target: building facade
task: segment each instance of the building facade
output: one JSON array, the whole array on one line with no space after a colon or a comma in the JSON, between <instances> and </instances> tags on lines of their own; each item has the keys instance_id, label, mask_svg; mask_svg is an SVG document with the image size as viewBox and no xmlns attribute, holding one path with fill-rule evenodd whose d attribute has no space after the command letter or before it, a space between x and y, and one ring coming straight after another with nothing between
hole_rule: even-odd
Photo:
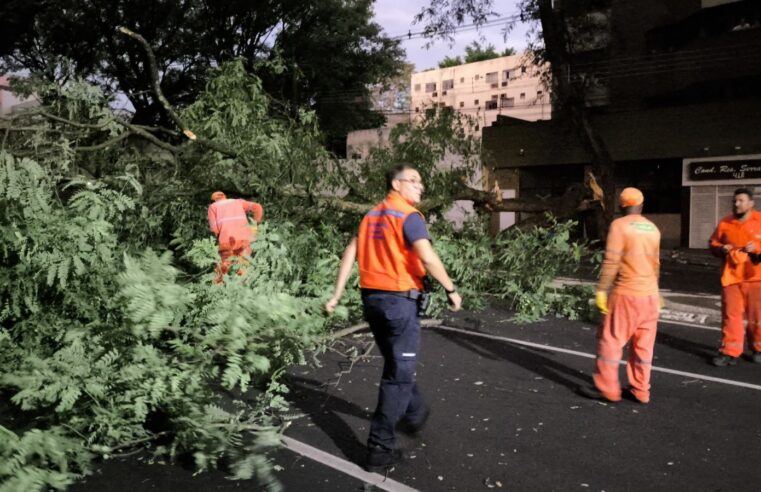
<instances>
[{"instance_id":1,"label":"building facade","mask_svg":"<svg viewBox=\"0 0 761 492\"><path fill-rule=\"evenodd\" d=\"M489 60L430 70L414 73L411 78L411 98L410 109L414 119L424 114L425 110L436 106L451 108L476 119L479 130L491 125L500 114L529 121L547 119L551 117L550 93L542 77L542 70L530 62L528 55L522 54L496 58Z\"/></svg>"},{"instance_id":2,"label":"building facade","mask_svg":"<svg viewBox=\"0 0 761 492\"><path fill-rule=\"evenodd\" d=\"M590 22L598 29L592 41L575 45L568 71L571 78L585 82L586 100L592 126L606 145L616 163L615 174L616 187L637 186L646 194L646 212L662 229L664 247L704 248L719 218L731 211L731 192L739 186L750 187L761 193L761 48L761 2L745 0L647 0L627 2L599 0L594 10L572 12L571 2L556 2L557 8L567 8L567 17ZM561 194L569 184L582 184L591 160L572 129L560 120L530 122L504 116L483 132L483 141L487 165L496 168L500 181L513 180L520 196L544 197Z\"/></svg>"}]
</instances>

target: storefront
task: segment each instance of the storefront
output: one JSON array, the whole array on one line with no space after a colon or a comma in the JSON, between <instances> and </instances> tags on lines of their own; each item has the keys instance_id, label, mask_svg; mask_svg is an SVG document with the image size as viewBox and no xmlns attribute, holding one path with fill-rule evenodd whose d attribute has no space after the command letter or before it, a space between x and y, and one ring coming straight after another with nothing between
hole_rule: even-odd
<instances>
[{"instance_id":1,"label":"storefront","mask_svg":"<svg viewBox=\"0 0 761 492\"><path fill-rule=\"evenodd\" d=\"M689 231L689 248L705 248L712 233L720 219L732 212L732 200L735 188L748 187L756 196L756 200L761 206L761 154L749 155L683 159L683 186L690 188Z\"/></svg>"}]
</instances>

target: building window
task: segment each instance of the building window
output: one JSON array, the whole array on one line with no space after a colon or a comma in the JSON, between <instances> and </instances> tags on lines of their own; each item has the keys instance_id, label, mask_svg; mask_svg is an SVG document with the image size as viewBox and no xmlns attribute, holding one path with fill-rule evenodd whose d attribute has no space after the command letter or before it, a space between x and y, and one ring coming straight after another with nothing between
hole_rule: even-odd
<instances>
[{"instance_id":1,"label":"building window","mask_svg":"<svg viewBox=\"0 0 761 492\"><path fill-rule=\"evenodd\" d=\"M419 92L421 89L421 85L419 84L415 84L414 87L414 91Z\"/></svg>"},{"instance_id":2,"label":"building window","mask_svg":"<svg viewBox=\"0 0 761 492\"><path fill-rule=\"evenodd\" d=\"M464 77L461 77L460 79L460 83L464 83L465 80Z\"/></svg>"},{"instance_id":3,"label":"building window","mask_svg":"<svg viewBox=\"0 0 761 492\"><path fill-rule=\"evenodd\" d=\"M474 100L474 105L477 106L479 105L479 100L477 99Z\"/></svg>"},{"instance_id":4,"label":"building window","mask_svg":"<svg viewBox=\"0 0 761 492\"><path fill-rule=\"evenodd\" d=\"M502 73L502 80L506 81L508 80L510 75L510 71L508 70L503 70Z\"/></svg>"},{"instance_id":5,"label":"building window","mask_svg":"<svg viewBox=\"0 0 761 492\"><path fill-rule=\"evenodd\" d=\"M415 107L415 112L418 113L419 111L419 107Z\"/></svg>"},{"instance_id":6,"label":"building window","mask_svg":"<svg viewBox=\"0 0 761 492\"><path fill-rule=\"evenodd\" d=\"M487 83L497 83L498 81L498 72L490 72L492 73L487 73L485 77Z\"/></svg>"},{"instance_id":7,"label":"building window","mask_svg":"<svg viewBox=\"0 0 761 492\"><path fill-rule=\"evenodd\" d=\"M476 79L474 80L478 80L480 79L480 75L478 74L476 74L474 78Z\"/></svg>"},{"instance_id":8,"label":"building window","mask_svg":"<svg viewBox=\"0 0 761 492\"><path fill-rule=\"evenodd\" d=\"M464 108L464 101L461 101L459 104L460 109L461 108Z\"/></svg>"},{"instance_id":9,"label":"building window","mask_svg":"<svg viewBox=\"0 0 761 492\"><path fill-rule=\"evenodd\" d=\"M537 97L538 99L542 99L543 97L543 91L537 91Z\"/></svg>"},{"instance_id":10,"label":"building window","mask_svg":"<svg viewBox=\"0 0 761 492\"><path fill-rule=\"evenodd\" d=\"M434 82L432 83L426 83L425 86L425 91L426 93L435 92L436 90L436 83Z\"/></svg>"},{"instance_id":11,"label":"building window","mask_svg":"<svg viewBox=\"0 0 761 492\"><path fill-rule=\"evenodd\" d=\"M508 86L508 82L507 80L503 80L501 83L502 88L503 87L507 87Z\"/></svg>"},{"instance_id":12,"label":"building window","mask_svg":"<svg viewBox=\"0 0 761 492\"><path fill-rule=\"evenodd\" d=\"M436 92L434 92L430 95L433 97L438 97L438 93Z\"/></svg>"},{"instance_id":13,"label":"building window","mask_svg":"<svg viewBox=\"0 0 761 492\"><path fill-rule=\"evenodd\" d=\"M444 80L442 83L442 90L444 91L455 88L454 87L454 79L450 79L448 80Z\"/></svg>"},{"instance_id":14,"label":"building window","mask_svg":"<svg viewBox=\"0 0 761 492\"><path fill-rule=\"evenodd\" d=\"M521 69L521 74L525 74L527 70L525 66L522 66Z\"/></svg>"},{"instance_id":15,"label":"building window","mask_svg":"<svg viewBox=\"0 0 761 492\"><path fill-rule=\"evenodd\" d=\"M503 95L503 96L500 101L501 108L502 107L514 107L515 103L514 98L511 97L509 98Z\"/></svg>"},{"instance_id":16,"label":"building window","mask_svg":"<svg viewBox=\"0 0 761 492\"><path fill-rule=\"evenodd\" d=\"M519 95L520 100L525 100L525 95L526 97L525 93L520 93L520 97Z\"/></svg>"},{"instance_id":17,"label":"building window","mask_svg":"<svg viewBox=\"0 0 761 492\"><path fill-rule=\"evenodd\" d=\"M495 100L490 100L485 102L485 109L488 110L496 110L498 107L497 101Z\"/></svg>"}]
</instances>

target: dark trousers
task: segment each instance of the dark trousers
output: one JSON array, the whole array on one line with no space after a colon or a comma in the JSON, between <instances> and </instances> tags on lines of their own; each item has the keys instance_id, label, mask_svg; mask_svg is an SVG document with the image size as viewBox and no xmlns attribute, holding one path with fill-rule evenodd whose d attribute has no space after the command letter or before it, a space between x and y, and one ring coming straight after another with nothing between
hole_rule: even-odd
<instances>
[{"instance_id":1,"label":"dark trousers","mask_svg":"<svg viewBox=\"0 0 761 492\"><path fill-rule=\"evenodd\" d=\"M378 403L372 419L368 441L368 447L379 446L388 450L395 449L394 427L403 418L413 425L423 420L425 412L425 404L415 382L416 359L420 343L420 319L417 314L417 301L390 294L373 292L368 294L363 293L363 303L365 318L369 324L378 347L384 359L384 366L380 384Z\"/></svg>"}]
</instances>

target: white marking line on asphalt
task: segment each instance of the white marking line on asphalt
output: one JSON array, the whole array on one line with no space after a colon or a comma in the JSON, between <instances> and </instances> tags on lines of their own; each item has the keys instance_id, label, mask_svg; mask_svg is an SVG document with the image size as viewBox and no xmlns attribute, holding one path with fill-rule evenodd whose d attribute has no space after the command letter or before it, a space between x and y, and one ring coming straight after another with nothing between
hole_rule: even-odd
<instances>
[{"instance_id":1,"label":"white marking line on asphalt","mask_svg":"<svg viewBox=\"0 0 761 492\"><path fill-rule=\"evenodd\" d=\"M684 322L676 321L661 319L657 324L672 324L685 326L703 329L715 331L721 331L720 327L709 326Z\"/></svg>"},{"instance_id":2,"label":"white marking line on asphalt","mask_svg":"<svg viewBox=\"0 0 761 492\"><path fill-rule=\"evenodd\" d=\"M286 448L292 451L343 473L349 475L374 486L379 489L391 492L418 492L417 490L394 480L385 477L379 474L367 472L355 464L294 439L286 436L280 436Z\"/></svg>"},{"instance_id":3,"label":"white marking line on asphalt","mask_svg":"<svg viewBox=\"0 0 761 492\"><path fill-rule=\"evenodd\" d=\"M434 328L446 331L461 333L473 336L503 341L520 345L556 352L579 356L590 359L596 359L595 355L573 350L530 342L516 339L483 333L475 332L462 329L439 325ZM753 384L687 372L652 366L652 371L677 375L699 379L735 386L758 390L761 390L761 385L757 385ZM625 364L625 361L621 361L620 364Z\"/></svg>"}]
</instances>

